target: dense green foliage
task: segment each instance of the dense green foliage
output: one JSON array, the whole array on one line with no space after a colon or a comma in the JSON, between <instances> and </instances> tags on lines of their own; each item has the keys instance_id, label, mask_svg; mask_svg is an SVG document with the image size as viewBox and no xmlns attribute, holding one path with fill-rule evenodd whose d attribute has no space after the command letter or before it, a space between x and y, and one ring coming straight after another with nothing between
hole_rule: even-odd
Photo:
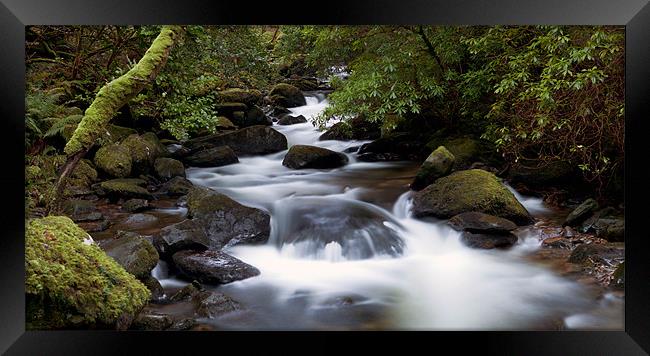
<instances>
[{"instance_id":1,"label":"dense green foliage","mask_svg":"<svg viewBox=\"0 0 650 356\"><path fill-rule=\"evenodd\" d=\"M330 96L331 105L320 119L321 125L332 117L353 117L361 115L368 120L381 122L385 130L394 130L403 122L419 121L421 127L444 127L455 131L475 133L493 142L507 161L522 165L538 166L555 161L566 161L584 171L584 176L599 188L604 188L613 177L622 173L624 129L624 33L622 28L603 27L551 26L438 27L426 26L360 26L330 27L307 26L286 28L278 46L283 52L301 52L309 66L325 74L335 65L347 64L348 80L333 79L332 83L336 90Z\"/></svg>"},{"instance_id":2,"label":"dense green foliage","mask_svg":"<svg viewBox=\"0 0 650 356\"><path fill-rule=\"evenodd\" d=\"M360 117L381 124L382 132L409 131L434 135L470 135L491 143L507 163L537 168L551 162L565 161L583 173L586 179L602 190L621 178L624 155L624 32L622 28L589 26L208 26L185 26L185 33L156 79L131 101L122 116L136 124L141 120L178 139L214 132L222 115L217 110L218 92L228 88L259 89L264 95L274 85L293 75L329 78L334 91L329 95L330 107L315 121L322 126L330 119ZM80 120L79 114L88 107L100 87L130 70L160 30L159 26L94 27L74 26L44 26L27 28L27 130L26 145L29 152L39 153L49 145L60 151ZM343 67L348 77L337 75Z\"/></svg>"}]
</instances>

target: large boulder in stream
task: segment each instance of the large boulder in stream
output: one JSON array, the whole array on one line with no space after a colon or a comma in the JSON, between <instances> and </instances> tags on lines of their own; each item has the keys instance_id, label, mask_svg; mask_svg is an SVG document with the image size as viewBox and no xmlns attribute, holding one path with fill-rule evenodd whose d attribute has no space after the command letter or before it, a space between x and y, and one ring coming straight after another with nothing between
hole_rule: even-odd
<instances>
[{"instance_id":1,"label":"large boulder in stream","mask_svg":"<svg viewBox=\"0 0 650 356\"><path fill-rule=\"evenodd\" d=\"M334 124L325 132L319 137L319 140L372 140L380 138L381 134L380 124L376 123L372 123L366 120L362 117L358 116L346 121L342 121Z\"/></svg>"},{"instance_id":2,"label":"large boulder in stream","mask_svg":"<svg viewBox=\"0 0 650 356\"><path fill-rule=\"evenodd\" d=\"M281 116L277 123L279 125L291 125L303 123L307 123L307 119L302 115L294 116L287 114Z\"/></svg>"},{"instance_id":3,"label":"large boulder in stream","mask_svg":"<svg viewBox=\"0 0 650 356\"><path fill-rule=\"evenodd\" d=\"M158 262L159 256L153 245L145 238L135 233L126 233L118 238L109 241L101 245L106 254L111 257L121 265L128 272L140 279L144 279L150 276L151 272Z\"/></svg>"},{"instance_id":4,"label":"large boulder in stream","mask_svg":"<svg viewBox=\"0 0 650 356\"><path fill-rule=\"evenodd\" d=\"M260 271L256 268L234 257L220 251L205 251L201 252L191 251L181 251L174 254L172 257L174 263L183 276L191 280L196 280L202 283L213 284L225 284L259 275Z\"/></svg>"},{"instance_id":5,"label":"large boulder in stream","mask_svg":"<svg viewBox=\"0 0 650 356\"><path fill-rule=\"evenodd\" d=\"M145 286L97 246L86 232L73 223L68 217L49 216L44 218L31 220L27 223L25 239L25 268L26 326L27 330L44 329L100 328L126 329L149 299L150 293Z\"/></svg>"},{"instance_id":6,"label":"large boulder in stream","mask_svg":"<svg viewBox=\"0 0 650 356\"><path fill-rule=\"evenodd\" d=\"M367 144L362 145L358 152L358 160L366 162L385 161L414 160L420 160L426 158L431 151L426 148L423 137L412 133L396 132L387 135Z\"/></svg>"},{"instance_id":7,"label":"large boulder in stream","mask_svg":"<svg viewBox=\"0 0 650 356\"><path fill-rule=\"evenodd\" d=\"M533 222L532 217L516 198L501 182L494 174L478 169L473 169L453 173L437 180L426 188L414 195L413 206L413 213L416 217L421 218L429 216L439 218L448 219L455 215L467 212L479 212L504 218L512 221L520 225L526 225Z\"/></svg>"},{"instance_id":8,"label":"large boulder in stream","mask_svg":"<svg viewBox=\"0 0 650 356\"><path fill-rule=\"evenodd\" d=\"M219 249L225 246L231 246L242 243L257 244L266 242L270 234L270 216L262 210L242 205L226 196L208 188L200 187L194 187L187 196L187 202L188 216L203 227L209 239L209 248L214 249Z\"/></svg>"},{"instance_id":9,"label":"large boulder in stream","mask_svg":"<svg viewBox=\"0 0 650 356\"><path fill-rule=\"evenodd\" d=\"M411 189L418 191L423 189L439 178L448 175L451 171L455 161L455 156L443 146L440 146L430 154L428 158L423 163L418 171L414 180L411 184Z\"/></svg>"},{"instance_id":10,"label":"large boulder in stream","mask_svg":"<svg viewBox=\"0 0 650 356\"><path fill-rule=\"evenodd\" d=\"M184 158L184 160L188 165L196 167L217 167L237 163L240 161L234 151L228 146L220 146L198 151Z\"/></svg>"},{"instance_id":11,"label":"large boulder in stream","mask_svg":"<svg viewBox=\"0 0 650 356\"><path fill-rule=\"evenodd\" d=\"M188 219L181 222L167 226L161 229L159 233L153 237L153 244L161 257L166 259L170 258L176 252L184 250L189 250L202 251L207 250L210 245L209 239L204 229L200 224L193 220Z\"/></svg>"},{"instance_id":12,"label":"large boulder in stream","mask_svg":"<svg viewBox=\"0 0 650 356\"><path fill-rule=\"evenodd\" d=\"M260 155L278 152L287 149L287 139L283 134L270 127L261 125L244 128L233 132L215 134L196 138L185 142L185 147L189 149L190 153L196 152L200 150L222 146L228 146L235 152L237 156L246 155Z\"/></svg>"},{"instance_id":13,"label":"large boulder in stream","mask_svg":"<svg viewBox=\"0 0 650 356\"><path fill-rule=\"evenodd\" d=\"M95 154L94 161L97 168L109 176L116 178L122 178L127 177L131 174L132 166L132 160L129 151L126 147L116 144L112 144L101 147Z\"/></svg>"},{"instance_id":14,"label":"large boulder in stream","mask_svg":"<svg viewBox=\"0 0 650 356\"><path fill-rule=\"evenodd\" d=\"M277 105L288 108L292 107L296 107L306 105L306 100L301 90L292 85L284 83L281 83L274 86L269 93L269 97L271 100L272 104Z\"/></svg>"},{"instance_id":15,"label":"large boulder in stream","mask_svg":"<svg viewBox=\"0 0 650 356\"><path fill-rule=\"evenodd\" d=\"M306 145L294 145L289 150L282 163L286 167L294 169L303 169L307 168L324 169L335 168L343 166L349 161L346 155L342 153L319 147Z\"/></svg>"}]
</instances>

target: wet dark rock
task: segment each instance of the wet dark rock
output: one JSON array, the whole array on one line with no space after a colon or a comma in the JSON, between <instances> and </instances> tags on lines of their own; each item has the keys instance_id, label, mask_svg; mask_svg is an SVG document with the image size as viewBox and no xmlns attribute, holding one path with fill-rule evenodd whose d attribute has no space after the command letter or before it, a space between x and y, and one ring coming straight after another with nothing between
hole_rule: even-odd
<instances>
[{"instance_id":1,"label":"wet dark rock","mask_svg":"<svg viewBox=\"0 0 650 356\"><path fill-rule=\"evenodd\" d=\"M286 115L281 116L278 121L278 125L292 125L296 124L305 123L307 122L307 119L302 115L297 116L293 116L288 114L284 114Z\"/></svg>"},{"instance_id":2,"label":"wet dark rock","mask_svg":"<svg viewBox=\"0 0 650 356\"><path fill-rule=\"evenodd\" d=\"M169 299L171 303L176 303L184 301L190 301L194 297L200 293L203 289L198 281L193 281L192 283L185 286L172 295Z\"/></svg>"},{"instance_id":3,"label":"wet dark rock","mask_svg":"<svg viewBox=\"0 0 650 356\"><path fill-rule=\"evenodd\" d=\"M174 263L182 275L190 279L194 279L202 283L213 284L224 284L239 280L245 279L259 275L260 271L256 268L243 262L235 257L226 254L220 251L212 251L208 250L203 252L185 251L176 252L172 257Z\"/></svg>"},{"instance_id":4,"label":"wet dark rock","mask_svg":"<svg viewBox=\"0 0 650 356\"><path fill-rule=\"evenodd\" d=\"M272 125L272 120L266 116L262 110L258 106L254 106L243 112L243 115L233 115L232 122L239 127L242 128L258 125L265 125L267 126Z\"/></svg>"},{"instance_id":5,"label":"wet dark rock","mask_svg":"<svg viewBox=\"0 0 650 356\"><path fill-rule=\"evenodd\" d=\"M189 330L193 328L197 325L197 321L195 319L189 318L185 318L175 322L168 330L173 331L184 331Z\"/></svg>"},{"instance_id":6,"label":"wet dark rock","mask_svg":"<svg viewBox=\"0 0 650 356\"><path fill-rule=\"evenodd\" d=\"M192 250L201 251L205 250L210 246L210 242L202 226L190 219L164 227L160 231L153 239L153 243L159 254L162 258L170 258L176 252L184 250Z\"/></svg>"},{"instance_id":7,"label":"wet dark rock","mask_svg":"<svg viewBox=\"0 0 650 356\"><path fill-rule=\"evenodd\" d=\"M151 272L158 262L159 258L157 251L149 241L135 233L131 233L116 239L111 240L99 246L109 255L114 259L128 272L140 279L145 279L149 277Z\"/></svg>"},{"instance_id":8,"label":"wet dark rock","mask_svg":"<svg viewBox=\"0 0 650 356\"><path fill-rule=\"evenodd\" d=\"M335 168L343 166L348 162L348 157L344 154L323 148L314 146L302 145L294 145L289 150L282 163L285 166L289 168L296 169L312 168L321 169Z\"/></svg>"},{"instance_id":9,"label":"wet dark rock","mask_svg":"<svg viewBox=\"0 0 650 356\"><path fill-rule=\"evenodd\" d=\"M575 167L568 163L563 161L557 161L545 163L541 162L532 161L512 166L508 171L508 178L513 183L523 183L532 187L541 187L569 183L574 181L576 177Z\"/></svg>"},{"instance_id":10,"label":"wet dark rock","mask_svg":"<svg viewBox=\"0 0 650 356\"><path fill-rule=\"evenodd\" d=\"M422 191L415 193L413 203L413 212L416 217L423 218L428 216L446 219L465 212L480 212L510 220L519 225L526 225L532 223L533 219L527 211L515 197L501 182L497 177L490 173L482 170L467 170L456 172L437 180Z\"/></svg>"},{"instance_id":11,"label":"wet dark rock","mask_svg":"<svg viewBox=\"0 0 650 356\"><path fill-rule=\"evenodd\" d=\"M423 189L439 178L448 175L451 171L455 161L455 156L443 146L439 146L436 150L433 151L423 163L418 171L414 180L410 185L411 189L418 191Z\"/></svg>"},{"instance_id":12,"label":"wet dark rock","mask_svg":"<svg viewBox=\"0 0 650 356\"><path fill-rule=\"evenodd\" d=\"M188 165L196 167L217 167L237 163L239 162L238 158L234 151L229 146L220 146L218 147L210 148L198 151L184 158L184 160Z\"/></svg>"},{"instance_id":13,"label":"wet dark rock","mask_svg":"<svg viewBox=\"0 0 650 356\"><path fill-rule=\"evenodd\" d=\"M578 231L585 233L590 232L596 234L595 225L598 220L602 218L618 218L623 216L615 208L611 207L607 207L593 213L592 215L581 223L579 227L577 227Z\"/></svg>"},{"instance_id":14,"label":"wet dark rock","mask_svg":"<svg viewBox=\"0 0 650 356\"><path fill-rule=\"evenodd\" d=\"M129 212L138 212L152 208L149 205L148 201L144 199L129 199L122 204L122 210Z\"/></svg>"},{"instance_id":15,"label":"wet dark rock","mask_svg":"<svg viewBox=\"0 0 650 356\"><path fill-rule=\"evenodd\" d=\"M367 153L373 153L375 156L366 156L379 160L383 158L387 158L392 161L403 160L420 160L426 158L431 151L427 148L422 137L409 133L398 132L387 135L367 144L362 145L358 152L360 157Z\"/></svg>"},{"instance_id":16,"label":"wet dark rock","mask_svg":"<svg viewBox=\"0 0 650 356\"><path fill-rule=\"evenodd\" d=\"M596 232L597 236L611 242L620 242L624 241L625 228L625 224L624 219L602 218L597 220L593 227Z\"/></svg>"},{"instance_id":17,"label":"wet dark rock","mask_svg":"<svg viewBox=\"0 0 650 356\"><path fill-rule=\"evenodd\" d=\"M268 240L270 232L270 216L262 210L242 205L226 196L208 188L200 187L194 187L189 193L187 199L188 216L203 227L210 240L210 248L217 249L242 243L248 243L253 244L264 243Z\"/></svg>"},{"instance_id":18,"label":"wet dark rock","mask_svg":"<svg viewBox=\"0 0 650 356\"><path fill-rule=\"evenodd\" d=\"M610 283L610 287L617 289L623 289L625 284L625 260L618 265L613 274Z\"/></svg>"},{"instance_id":19,"label":"wet dark rock","mask_svg":"<svg viewBox=\"0 0 650 356\"><path fill-rule=\"evenodd\" d=\"M278 118L282 116L283 115L292 113L291 112L291 111L283 107L279 106L275 106L271 107L267 114L273 117Z\"/></svg>"},{"instance_id":20,"label":"wet dark rock","mask_svg":"<svg viewBox=\"0 0 650 356\"><path fill-rule=\"evenodd\" d=\"M456 215L449 220L448 223L453 229L475 233L494 234L507 234L511 231L517 228L517 225L511 221L506 219L478 212L467 212Z\"/></svg>"},{"instance_id":21,"label":"wet dark rock","mask_svg":"<svg viewBox=\"0 0 650 356\"><path fill-rule=\"evenodd\" d=\"M587 199L570 213L564 221L563 226L575 226L581 223L591 216L599 207L598 203L593 199Z\"/></svg>"},{"instance_id":22,"label":"wet dark rock","mask_svg":"<svg viewBox=\"0 0 650 356\"><path fill-rule=\"evenodd\" d=\"M187 194L194 186L189 180L183 177L175 177L170 180L164 183L158 191L159 194L165 194L171 196L181 196Z\"/></svg>"},{"instance_id":23,"label":"wet dark rock","mask_svg":"<svg viewBox=\"0 0 650 356\"><path fill-rule=\"evenodd\" d=\"M592 262L601 263L616 259L622 259L624 255L624 250L622 247L609 244L595 244L582 244L576 247L571 254L568 261L572 263L585 264Z\"/></svg>"},{"instance_id":24,"label":"wet dark rock","mask_svg":"<svg viewBox=\"0 0 650 356\"><path fill-rule=\"evenodd\" d=\"M347 149L343 150L344 153L354 153L358 151L360 147L361 146L352 146L354 147L345 148Z\"/></svg>"},{"instance_id":25,"label":"wet dark rock","mask_svg":"<svg viewBox=\"0 0 650 356\"><path fill-rule=\"evenodd\" d=\"M357 159L363 162L380 162L387 161L385 162L392 161L403 161L407 159L405 157L398 154L392 153L369 153L358 154Z\"/></svg>"},{"instance_id":26,"label":"wet dark rock","mask_svg":"<svg viewBox=\"0 0 650 356\"><path fill-rule=\"evenodd\" d=\"M356 117L346 121L338 122L333 125L319 137L319 140L372 140L380 138L381 134L380 124L376 123L372 123L360 117Z\"/></svg>"},{"instance_id":27,"label":"wet dark rock","mask_svg":"<svg viewBox=\"0 0 650 356\"><path fill-rule=\"evenodd\" d=\"M185 177L185 168L182 162L171 158L162 157L155 160L154 164L154 168L157 176L164 181L166 181L174 177Z\"/></svg>"},{"instance_id":28,"label":"wet dark rock","mask_svg":"<svg viewBox=\"0 0 650 356\"><path fill-rule=\"evenodd\" d=\"M505 234L483 234L479 233L463 232L461 236L461 241L468 246L474 248L486 249L501 248L506 248L511 246L515 244L518 240L517 236L511 233Z\"/></svg>"},{"instance_id":29,"label":"wet dark rock","mask_svg":"<svg viewBox=\"0 0 650 356\"><path fill-rule=\"evenodd\" d=\"M229 118L233 118L235 112L244 112L248 110L248 106L244 103L238 102L224 102L215 105L215 108L218 114Z\"/></svg>"},{"instance_id":30,"label":"wet dark rock","mask_svg":"<svg viewBox=\"0 0 650 356\"><path fill-rule=\"evenodd\" d=\"M272 128L267 126L258 125L248 127L232 132L215 134L196 138L185 142L186 147L192 152L220 146L229 146L238 156L243 155L256 155L273 153L285 150L287 149L287 140L285 136Z\"/></svg>"}]
</instances>

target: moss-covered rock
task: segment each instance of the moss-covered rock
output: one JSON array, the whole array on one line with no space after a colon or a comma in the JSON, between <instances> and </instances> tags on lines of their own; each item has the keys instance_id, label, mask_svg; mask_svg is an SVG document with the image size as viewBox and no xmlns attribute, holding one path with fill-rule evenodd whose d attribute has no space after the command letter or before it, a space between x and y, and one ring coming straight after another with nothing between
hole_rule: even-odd
<instances>
[{"instance_id":1,"label":"moss-covered rock","mask_svg":"<svg viewBox=\"0 0 650 356\"><path fill-rule=\"evenodd\" d=\"M362 145L358 152L358 159L361 161L400 160L420 160L424 159L430 154L432 149L428 149L423 141L421 135L405 132L395 132L386 135L372 142Z\"/></svg>"},{"instance_id":2,"label":"moss-covered rock","mask_svg":"<svg viewBox=\"0 0 650 356\"><path fill-rule=\"evenodd\" d=\"M155 158L166 157L170 154L165 145L161 143L161 142L156 134L152 132L147 132L143 134L140 137L150 143L153 148L154 162Z\"/></svg>"},{"instance_id":3,"label":"moss-covered rock","mask_svg":"<svg viewBox=\"0 0 650 356\"><path fill-rule=\"evenodd\" d=\"M157 193L161 194L165 194L171 196L179 196L187 194L194 186L189 180L183 177L174 177L168 181L163 184L160 188Z\"/></svg>"},{"instance_id":4,"label":"moss-covered rock","mask_svg":"<svg viewBox=\"0 0 650 356\"><path fill-rule=\"evenodd\" d=\"M132 160L132 168L135 173L148 173L151 169L156 158L160 157L160 152L156 146L142 136L135 134L129 136L120 143L120 146L127 150Z\"/></svg>"},{"instance_id":5,"label":"moss-covered rock","mask_svg":"<svg viewBox=\"0 0 650 356\"><path fill-rule=\"evenodd\" d=\"M94 158L94 162L97 168L111 177L120 178L128 177L131 173L132 169L132 160L128 148L117 144L111 144L102 147L97 151Z\"/></svg>"},{"instance_id":6,"label":"moss-covered rock","mask_svg":"<svg viewBox=\"0 0 650 356\"><path fill-rule=\"evenodd\" d=\"M155 248L149 241L135 233L126 233L116 239L111 240L101 245L101 247L108 255L114 259L128 272L140 279L144 279L150 276L150 272L157 264L159 256Z\"/></svg>"},{"instance_id":7,"label":"moss-covered rock","mask_svg":"<svg viewBox=\"0 0 650 356\"><path fill-rule=\"evenodd\" d=\"M579 173L576 171L576 167L565 161L539 162L540 161L526 161L513 165L508 171L508 177L512 183L522 183L530 187L542 187L572 183L578 182Z\"/></svg>"},{"instance_id":8,"label":"moss-covered rock","mask_svg":"<svg viewBox=\"0 0 650 356\"><path fill-rule=\"evenodd\" d=\"M586 200L573 210L566 218L562 226L575 226L580 224L588 218L593 215L596 210L598 210L599 206L598 202L591 198Z\"/></svg>"},{"instance_id":9,"label":"moss-covered rock","mask_svg":"<svg viewBox=\"0 0 650 356\"><path fill-rule=\"evenodd\" d=\"M222 103L228 102L235 103L243 103L250 106L261 104L263 96L260 91L253 89L230 88L216 93L216 98L217 102Z\"/></svg>"},{"instance_id":10,"label":"moss-covered rock","mask_svg":"<svg viewBox=\"0 0 650 356\"><path fill-rule=\"evenodd\" d=\"M217 116L215 124L215 128L218 130L235 130L238 128L231 120L224 116Z\"/></svg>"},{"instance_id":11,"label":"moss-covered rock","mask_svg":"<svg viewBox=\"0 0 650 356\"><path fill-rule=\"evenodd\" d=\"M439 179L423 190L415 194L413 204L413 212L416 217L425 217L430 216L446 219L464 212L479 212L504 218L521 225L531 224L533 220L527 211L515 197L500 181L497 177L490 173L482 170L475 169L456 172L448 176Z\"/></svg>"},{"instance_id":12,"label":"moss-covered rock","mask_svg":"<svg viewBox=\"0 0 650 356\"><path fill-rule=\"evenodd\" d=\"M99 185L101 192L113 199L120 198L138 198L150 200L154 198L152 196L143 186L146 182L140 179L115 179L102 182Z\"/></svg>"},{"instance_id":13,"label":"moss-covered rock","mask_svg":"<svg viewBox=\"0 0 650 356\"><path fill-rule=\"evenodd\" d=\"M67 184L65 194L69 196L82 195L91 193L91 187L97 180L98 174L91 162L87 159L81 159L73 171L67 179Z\"/></svg>"},{"instance_id":14,"label":"moss-covered rock","mask_svg":"<svg viewBox=\"0 0 650 356\"><path fill-rule=\"evenodd\" d=\"M424 188L439 178L448 175L451 171L455 161L455 156L443 146L440 146L429 155L418 171L414 180L411 184L411 189L418 191Z\"/></svg>"},{"instance_id":15,"label":"moss-covered rock","mask_svg":"<svg viewBox=\"0 0 650 356\"><path fill-rule=\"evenodd\" d=\"M240 102L221 102L223 103L215 104L215 108L218 114L229 118L233 118L235 112L244 112L248 110L248 106L244 103Z\"/></svg>"},{"instance_id":16,"label":"moss-covered rock","mask_svg":"<svg viewBox=\"0 0 650 356\"><path fill-rule=\"evenodd\" d=\"M289 150L282 163L286 167L294 169L303 169L307 168L324 169L335 168L343 166L348 162L347 155L327 149L315 146L303 145L294 145Z\"/></svg>"},{"instance_id":17,"label":"moss-covered rock","mask_svg":"<svg viewBox=\"0 0 650 356\"><path fill-rule=\"evenodd\" d=\"M158 177L165 181L177 176L182 177L186 176L185 172L185 168L182 162L171 158L162 157L155 160L154 165L155 172Z\"/></svg>"},{"instance_id":18,"label":"moss-covered rock","mask_svg":"<svg viewBox=\"0 0 650 356\"><path fill-rule=\"evenodd\" d=\"M272 98L272 103L286 108L306 105L306 101L304 96L300 90L294 86L289 84L281 83L274 86L269 93L269 97Z\"/></svg>"},{"instance_id":19,"label":"moss-covered rock","mask_svg":"<svg viewBox=\"0 0 650 356\"><path fill-rule=\"evenodd\" d=\"M56 216L28 221L26 229L25 270L26 274L27 329L89 328L126 328L149 299L150 294L146 287L94 244L90 242L89 235L66 217Z\"/></svg>"}]
</instances>

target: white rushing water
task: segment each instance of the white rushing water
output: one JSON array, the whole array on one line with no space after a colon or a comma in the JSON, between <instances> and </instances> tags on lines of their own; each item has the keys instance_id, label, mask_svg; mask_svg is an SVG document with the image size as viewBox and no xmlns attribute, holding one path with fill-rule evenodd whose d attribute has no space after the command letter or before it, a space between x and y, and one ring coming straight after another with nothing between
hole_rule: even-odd
<instances>
[{"instance_id":1,"label":"white rushing water","mask_svg":"<svg viewBox=\"0 0 650 356\"><path fill-rule=\"evenodd\" d=\"M380 200L383 191L373 188L385 185L388 176L399 176L404 163L373 163L357 162L353 154L348 154L350 164L333 170L291 170L281 165L285 151L265 156L241 157L240 163L216 168L193 168L188 170L188 178L195 184L210 187L244 204L264 209L271 214L271 237L267 245L259 246L236 246L227 252L261 270L259 276L219 287L248 307L249 314L222 318L215 321L224 328L269 329L322 329L353 328L479 330L548 328L568 316L587 312L595 306L580 286L522 258L526 252L539 247L536 236L520 236L519 243L509 250L477 250L464 247L459 240L459 234L442 223L416 220L410 214L410 194L406 185L393 187L398 198L384 207L371 203L371 195ZM319 131L310 123L273 127L287 136L289 145L310 144L338 151L363 144L359 141L318 141ZM324 98L307 97L307 106L290 109L292 113L312 118L326 108L327 102ZM540 199L523 197L515 192L518 199L534 214L545 209ZM585 318L575 317L569 320L575 325L583 326Z\"/></svg>"}]
</instances>

